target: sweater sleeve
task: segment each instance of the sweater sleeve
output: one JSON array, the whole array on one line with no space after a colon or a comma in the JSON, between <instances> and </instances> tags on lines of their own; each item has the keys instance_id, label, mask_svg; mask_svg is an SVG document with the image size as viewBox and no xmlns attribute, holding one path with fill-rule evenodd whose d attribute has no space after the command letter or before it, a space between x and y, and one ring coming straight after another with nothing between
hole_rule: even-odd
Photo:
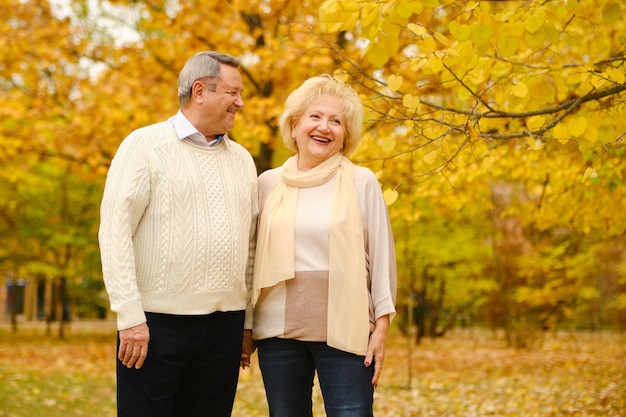
<instances>
[{"instance_id":1,"label":"sweater sleeve","mask_svg":"<svg viewBox=\"0 0 626 417\"><path fill-rule=\"evenodd\" d=\"M118 330L133 327L146 321L137 284L133 240L133 236L149 202L150 186L149 149L144 149L141 131L135 131L122 142L111 164L107 177L101 205L101 218L99 237L104 283L109 296L112 311L117 313Z\"/></svg>"},{"instance_id":2,"label":"sweater sleeve","mask_svg":"<svg viewBox=\"0 0 626 417\"><path fill-rule=\"evenodd\" d=\"M249 240L249 249L247 266L246 271L246 278L247 300L245 315L244 329L253 329L253 305L252 301L253 289L253 280L254 264L256 249L256 240L257 222L259 210L258 199L258 190L256 178L254 179L251 192L252 196L251 213L251 222ZM256 177L256 171L254 176Z\"/></svg>"},{"instance_id":3,"label":"sweater sleeve","mask_svg":"<svg viewBox=\"0 0 626 417\"><path fill-rule=\"evenodd\" d=\"M395 307L397 286L397 270L394 239L387 208L378 181L373 172L363 167L357 167L358 171L356 188L359 197L365 236L366 264L368 272L368 282L374 317L374 321L383 316L389 314L392 319L396 311Z\"/></svg>"}]
</instances>

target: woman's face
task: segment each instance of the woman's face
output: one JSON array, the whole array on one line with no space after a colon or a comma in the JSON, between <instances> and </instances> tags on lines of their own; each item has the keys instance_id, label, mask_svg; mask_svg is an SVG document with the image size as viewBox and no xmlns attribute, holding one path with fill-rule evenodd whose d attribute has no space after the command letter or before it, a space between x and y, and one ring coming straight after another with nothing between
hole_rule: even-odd
<instances>
[{"instance_id":1,"label":"woman's face","mask_svg":"<svg viewBox=\"0 0 626 417\"><path fill-rule=\"evenodd\" d=\"M308 106L303 113L292 126L292 132L298 148L298 170L306 171L317 166L332 156L340 152L344 146L345 120L341 105L341 101L335 97L327 95L321 95Z\"/></svg>"}]
</instances>

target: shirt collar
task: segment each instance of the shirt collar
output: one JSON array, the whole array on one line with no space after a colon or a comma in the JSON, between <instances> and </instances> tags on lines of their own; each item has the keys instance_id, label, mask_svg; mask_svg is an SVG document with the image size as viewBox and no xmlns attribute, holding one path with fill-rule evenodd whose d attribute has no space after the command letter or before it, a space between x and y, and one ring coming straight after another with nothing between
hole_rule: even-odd
<instances>
[{"instance_id":1,"label":"shirt collar","mask_svg":"<svg viewBox=\"0 0 626 417\"><path fill-rule=\"evenodd\" d=\"M215 146L221 142L224 138L225 134L220 135L210 142L207 143L205 136L200 133L179 109L176 115L170 118L170 124L175 131L180 141L181 140L187 140L195 144L202 146Z\"/></svg>"}]
</instances>

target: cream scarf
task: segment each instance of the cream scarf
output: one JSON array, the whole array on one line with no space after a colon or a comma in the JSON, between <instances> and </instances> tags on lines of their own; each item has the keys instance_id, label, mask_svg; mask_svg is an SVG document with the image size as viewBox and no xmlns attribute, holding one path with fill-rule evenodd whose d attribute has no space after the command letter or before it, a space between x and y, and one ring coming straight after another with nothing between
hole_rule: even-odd
<instances>
[{"instance_id":1,"label":"cream scarf","mask_svg":"<svg viewBox=\"0 0 626 417\"><path fill-rule=\"evenodd\" d=\"M259 225L254 272L254 303L256 304L262 288L267 288L294 277L294 226L299 188L313 187L324 183L336 175L331 204L329 231L329 288L327 345L362 356L366 353L370 331L369 314L369 299L366 273L363 229L354 182L355 169L352 163L341 154L337 154L307 172L297 172L297 155L292 156L284 163L282 177L272 189L265 202Z\"/></svg>"}]
</instances>

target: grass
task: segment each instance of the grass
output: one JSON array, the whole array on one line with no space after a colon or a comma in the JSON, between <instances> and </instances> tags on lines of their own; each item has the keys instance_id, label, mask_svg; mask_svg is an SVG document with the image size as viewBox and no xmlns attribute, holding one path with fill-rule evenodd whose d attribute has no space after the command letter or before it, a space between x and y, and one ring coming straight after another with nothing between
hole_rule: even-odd
<instances>
[{"instance_id":1,"label":"grass","mask_svg":"<svg viewBox=\"0 0 626 417\"><path fill-rule=\"evenodd\" d=\"M407 340L394 329L390 335L383 377L376 391L375 412L376 417L401 417L434 416L449 417L482 416L549 417L556 416L597 417L626 416L626 335L608 332L588 333L561 333L548 335L540 349L518 350L507 348L499 335L485 330L456 330L443 339L433 340L427 339L419 346L412 346L410 358ZM0 417L115 416L115 381L114 377L115 331L111 322L99 323L72 323L65 340L47 336L40 325L23 325L17 334L11 333L5 324L0 329ZM255 361L252 367L242 372L233 413L234 417L268 416L261 376ZM317 384L314 391L315 416L324 416L322 401Z\"/></svg>"}]
</instances>

